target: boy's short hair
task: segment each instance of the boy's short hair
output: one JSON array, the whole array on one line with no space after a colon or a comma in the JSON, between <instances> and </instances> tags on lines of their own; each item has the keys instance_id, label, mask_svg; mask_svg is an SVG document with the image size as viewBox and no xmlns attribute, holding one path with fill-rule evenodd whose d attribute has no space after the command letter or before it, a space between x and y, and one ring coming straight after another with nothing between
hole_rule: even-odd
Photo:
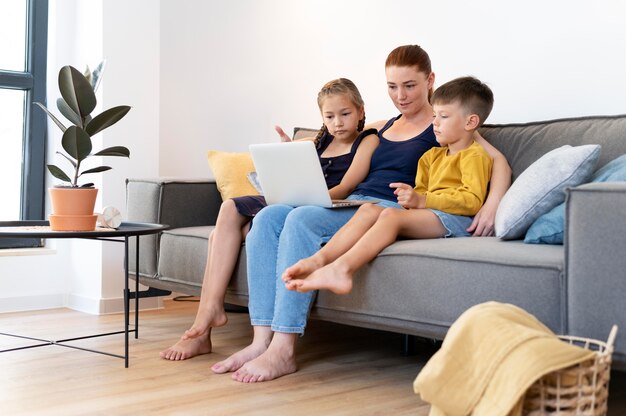
<instances>
[{"instance_id":1,"label":"boy's short hair","mask_svg":"<svg viewBox=\"0 0 626 416\"><path fill-rule=\"evenodd\" d=\"M489 87L475 77L467 76L454 79L438 87L433 94L431 100L431 104L448 104L457 102L471 114L477 114L479 118L479 125L482 125L492 110L494 101L493 93Z\"/></svg>"}]
</instances>

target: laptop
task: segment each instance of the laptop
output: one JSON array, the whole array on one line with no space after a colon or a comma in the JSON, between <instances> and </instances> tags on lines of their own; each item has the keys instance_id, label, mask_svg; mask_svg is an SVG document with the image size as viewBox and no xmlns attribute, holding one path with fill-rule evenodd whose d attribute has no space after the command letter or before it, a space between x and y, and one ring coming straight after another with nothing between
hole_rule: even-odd
<instances>
[{"instance_id":1,"label":"laptop","mask_svg":"<svg viewBox=\"0 0 626 416\"><path fill-rule=\"evenodd\" d=\"M249 148L255 167L259 184L268 205L275 204L283 204L294 206L312 205L329 208L337 208L355 206L378 201L340 200L331 200L326 184L315 146L311 140L262 144L251 144Z\"/></svg>"}]
</instances>

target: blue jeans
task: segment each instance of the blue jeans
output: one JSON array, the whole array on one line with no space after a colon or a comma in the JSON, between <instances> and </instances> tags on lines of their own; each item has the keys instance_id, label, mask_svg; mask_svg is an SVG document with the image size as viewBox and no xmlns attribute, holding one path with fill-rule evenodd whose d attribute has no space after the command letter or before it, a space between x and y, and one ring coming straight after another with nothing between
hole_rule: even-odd
<instances>
[{"instance_id":1,"label":"blue jeans","mask_svg":"<svg viewBox=\"0 0 626 416\"><path fill-rule=\"evenodd\" d=\"M275 332L304 334L308 314L315 292L300 293L287 290L281 278L285 269L300 260L314 254L357 212L355 207L333 209L311 206L294 207L276 204L266 207L259 212L254 220L254 224L246 238L247 269L249 296L249 312L252 326L270 326ZM381 201L380 205L399 207L395 202ZM353 194L350 199L374 199Z\"/></svg>"}]
</instances>

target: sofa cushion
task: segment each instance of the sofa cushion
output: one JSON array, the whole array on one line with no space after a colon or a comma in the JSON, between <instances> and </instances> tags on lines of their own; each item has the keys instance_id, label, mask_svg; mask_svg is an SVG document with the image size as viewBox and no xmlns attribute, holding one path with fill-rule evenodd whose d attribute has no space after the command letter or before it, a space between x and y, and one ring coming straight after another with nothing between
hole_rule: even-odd
<instances>
[{"instance_id":1,"label":"sofa cushion","mask_svg":"<svg viewBox=\"0 0 626 416\"><path fill-rule=\"evenodd\" d=\"M531 226L526 234L524 241L525 243L540 244L562 244L564 237L564 229L565 203L562 203L547 213L539 217ZM601 168L593 175L591 182L601 182L626 181L626 155L622 155Z\"/></svg>"},{"instance_id":2,"label":"sofa cushion","mask_svg":"<svg viewBox=\"0 0 626 416\"><path fill-rule=\"evenodd\" d=\"M249 195L257 195L259 194L249 181L247 175L255 170L250 153L235 153L215 151L212 150L208 152L208 163L215 177L216 183L222 199L223 200L235 197Z\"/></svg>"},{"instance_id":3,"label":"sofa cushion","mask_svg":"<svg viewBox=\"0 0 626 416\"><path fill-rule=\"evenodd\" d=\"M534 314L555 332L562 333L565 329L562 311L565 307L564 274L564 251L562 246L541 246L525 244L521 241L502 241L494 237L462 237L450 239L405 240L396 242L382 251L374 260L363 267L356 273L352 293L345 295L336 295L328 291L320 291L311 316L340 323L371 327L443 338L448 327L465 310L473 305L491 300L515 304Z\"/></svg>"},{"instance_id":4,"label":"sofa cushion","mask_svg":"<svg viewBox=\"0 0 626 416\"><path fill-rule=\"evenodd\" d=\"M158 274L159 281L167 282L168 287L179 292L199 295L201 289L207 257L208 243L209 236L215 226L199 226L197 227L185 227L164 231L161 240ZM243 277L239 279L233 278L229 284L226 303L246 305L237 297L247 299L248 294L245 268L246 258L244 246L243 245L233 275Z\"/></svg>"},{"instance_id":5,"label":"sofa cushion","mask_svg":"<svg viewBox=\"0 0 626 416\"><path fill-rule=\"evenodd\" d=\"M496 236L505 239L516 239L522 237L534 221L540 216L564 201L565 197L564 190L568 187L578 185L589 180L599 157L600 145L588 145L576 146L564 145L545 154L525 170L515 181L502 199L497 211L495 221Z\"/></svg>"}]
</instances>

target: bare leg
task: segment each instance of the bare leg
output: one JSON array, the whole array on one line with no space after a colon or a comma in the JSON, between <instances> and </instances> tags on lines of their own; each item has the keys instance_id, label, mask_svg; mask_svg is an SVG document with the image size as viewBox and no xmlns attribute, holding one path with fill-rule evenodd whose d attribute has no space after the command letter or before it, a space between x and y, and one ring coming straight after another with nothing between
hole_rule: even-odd
<instances>
[{"instance_id":1,"label":"bare leg","mask_svg":"<svg viewBox=\"0 0 626 416\"><path fill-rule=\"evenodd\" d=\"M399 236L409 238L438 238L445 235L445 229L438 218L432 211L424 209L405 210L390 208L383 211L376 222L351 249L331 263L315 271L304 279L292 280L287 287L292 290L303 291L326 289L338 294L346 294L352 290L353 276L354 272L373 259L386 247L393 243Z\"/></svg>"},{"instance_id":2,"label":"bare leg","mask_svg":"<svg viewBox=\"0 0 626 416\"><path fill-rule=\"evenodd\" d=\"M246 363L232 375L233 379L241 382L248 383L260 382L272 380L291 373L295 372L297 369L295 358L295 344L299 334L276 332L268 348L260 355L254 359Z\"/></svg>"},{"instance_id":3,"label":"bare leg","mask_svg":"<svg viewBox=\"0 0 626 416\"><path fill-rule=\"evenodd\" d=\"M272 340L273 332L269 326L253 326L254 334L252 343L250 345L234 354L222 361L215 363L211 368L212 371L216 373L223 373L237 371L245 364L263 354L268 348Z\"/></svg>"},{"instance_id":4,"label":"bare leg","mask_svg":"<svg viewBox=\"0 0 626 416\"><path fill-rule=\"evenodd\" d=\"M304 278L316 270L334 261L340 256L349 250L374 224L384 208L374 204L363 204L355 214L331 239L328 243L312 256L301 260L284 271L282 278L290 289L289 282L294 279L300 279Z\"/></svg>"},{"instance_id":5,"label":"bare leg","mask_svg":"<svg viewBox=\"0 0 626 416\"><path fill-rule=\"evenodd\" d=\"M177 343L160 353L161 358L172 360L184 360L200 354L210 353L212 348L210 337L210 328L226 325L227 319L223 305L227 286L233 272L241 247L242 242L249 228L248 219L237 212L234 202L230 199L222 203L215 227L209 238L208 254L199 306L194 323L183 335ZM213 244L216 240L219 244Z\"/></svg>"}]
</instances>

